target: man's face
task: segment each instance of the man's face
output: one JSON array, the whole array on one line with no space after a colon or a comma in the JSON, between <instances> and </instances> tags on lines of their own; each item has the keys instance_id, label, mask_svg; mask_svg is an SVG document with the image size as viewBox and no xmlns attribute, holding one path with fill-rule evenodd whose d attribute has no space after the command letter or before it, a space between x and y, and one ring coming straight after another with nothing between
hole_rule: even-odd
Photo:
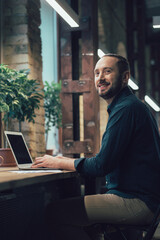
<instances>
[{"instance_id":1,"label":"man's face","mask_svg":"<svg viewBox=\"0 0 160 240\"><path fill-rule=\"evenodd\" d=\"M119 73L118 64L117 66L118 59L114 57L107 56L102 58L97 62L94 72L95 76L95 86L98 92L99 96L100 96L106 100L111 99L121 90L122 86L122 77Z\"/></svg>"}]
</instances>

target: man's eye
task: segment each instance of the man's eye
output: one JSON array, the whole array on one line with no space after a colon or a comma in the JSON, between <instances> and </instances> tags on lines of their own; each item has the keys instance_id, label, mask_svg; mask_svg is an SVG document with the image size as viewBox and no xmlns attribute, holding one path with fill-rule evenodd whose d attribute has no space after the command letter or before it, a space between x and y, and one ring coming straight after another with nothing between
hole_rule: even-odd
<instances>
[{"instance_id":1,"label":"man's eye","mask_svg":"<svg viewBox=\"0 0 160 240\"><path fill-rule=\"evenodd\" d=\"M111 72L111 70L107 69L109 70L105 70L104 73L107 74Z\"/></svg>"},{"instance_id":2,"label":"man's eye","mask_svg":"<svg viewBox=\"0 0 160 240\"><path fill-rule=\"evenodd\" d=\"M99 72L95 72L95 76L98 76L99 74Z\"/></svg>"}]
</instances>

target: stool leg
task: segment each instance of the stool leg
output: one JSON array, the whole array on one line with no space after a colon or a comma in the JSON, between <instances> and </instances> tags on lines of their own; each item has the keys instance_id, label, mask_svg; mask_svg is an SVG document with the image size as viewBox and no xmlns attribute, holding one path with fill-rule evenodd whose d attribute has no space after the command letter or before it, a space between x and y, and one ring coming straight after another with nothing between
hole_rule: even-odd
<instances>
[{"instance_id":1,"label":"stool leg","mask_svg":"<svg viewBox=\"0 0 160 240\"><path fill-rule=\"evenodd\" d=\"M121 240L141 240L143 239L142 235L142 231L140 231L133 229L121 229L117 227L114 226L115 231L111 230L113 231L110 232L107 230L104 231L104 239L107 240L118 240L116 239Z\"/></svg>"}]
</instances>

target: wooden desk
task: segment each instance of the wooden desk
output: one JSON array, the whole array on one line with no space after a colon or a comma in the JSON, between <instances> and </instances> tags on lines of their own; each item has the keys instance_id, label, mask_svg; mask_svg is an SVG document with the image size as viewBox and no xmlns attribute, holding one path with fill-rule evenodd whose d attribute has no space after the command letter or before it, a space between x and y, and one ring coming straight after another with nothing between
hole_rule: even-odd
<instances>
[{"instance_id":1,"label":"wooden desk","mask_svg":"<svg viewBox=\"0 0 160 240\"><path fill-rule=\"evenodd\" d=\"M77 177L77 173L73 172L65 171L60 172L62 173L44 172L46 171L41 172L37 171L25 171L18 171L24 173L17 173L18 169L19 168L13 167L11 168L0 168L0 192L5 190L14 189L20 187L24 187L32 184L43 183L50 181L56 180L60 180L64 179L73 178Z\"/></svg>"},{"instance_id":2,"label":"wooden desk","mask_svg":"<svg viewBox=\"0 0 160 240\"><path fill-rule=\"evenodd\" d=\"M17 173L15 168L0 168L0 240L12 240L10 239L18 240L49 240L50 238L47 233L47 228L45 218L45 209L47 204L56 200L80 195L80 187L78 175L76 172L71 172L51 173L45 172L41 173L37 172Z\"/></svg>"}]
</instances>

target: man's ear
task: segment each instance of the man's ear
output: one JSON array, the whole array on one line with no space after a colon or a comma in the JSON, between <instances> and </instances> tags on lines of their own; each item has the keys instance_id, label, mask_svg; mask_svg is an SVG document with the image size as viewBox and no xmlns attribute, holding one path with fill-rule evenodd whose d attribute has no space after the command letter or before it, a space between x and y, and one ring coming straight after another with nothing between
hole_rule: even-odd
<instances>
[{"instance_id":1,"label":"man's ear","mask_svg":"<svg viewBox=\"0 0 160 240\"><path fill-rule=\"evenodd\" d=\"M126 85L128 84L128 81L130 76L130 72L129 71L125 71L123 74L122 79L123 84Z\"/></svg>"}]
</instances>

